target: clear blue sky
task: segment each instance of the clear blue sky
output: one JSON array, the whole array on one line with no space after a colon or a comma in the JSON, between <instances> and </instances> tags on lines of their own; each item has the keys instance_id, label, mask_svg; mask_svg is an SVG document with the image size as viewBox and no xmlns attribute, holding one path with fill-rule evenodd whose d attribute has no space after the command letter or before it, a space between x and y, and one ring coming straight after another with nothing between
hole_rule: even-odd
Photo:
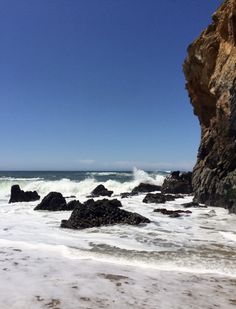
<instances>
[{"instance_id":1,"label":"clear blue sky","mask_svg":"<svg viewBox=\"0 0 236 309\"><path fill-rule=\"evenodd\" d=\"M200 33L209 24L212 13L223 2L219 0L20 0L0 0L0 129L1 135L0 170L114 170L127 170L135 166L146 169L170 169L181 168L190 169L194 164L200 137L200 131L197 118L193 115L185 87L182 64L186 55L186 48Z\"/></svg>"}]
</instances>

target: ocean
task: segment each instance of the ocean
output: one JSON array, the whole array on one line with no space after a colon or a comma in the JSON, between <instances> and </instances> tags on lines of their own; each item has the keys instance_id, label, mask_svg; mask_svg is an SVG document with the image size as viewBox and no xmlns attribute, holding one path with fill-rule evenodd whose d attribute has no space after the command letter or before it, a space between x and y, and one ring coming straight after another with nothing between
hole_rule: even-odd
<instances>
[{"instance_id":1,"label":"ocean","mask_svg":"<svg viewBox=\"0 0 236 309\"><path fill-rule=\"evenodd\" d=\"M236 281L236 215L228 215L228 210L221 208L192 208L192 215L184 215L179 218L172 218L152 211L156 208L183 209L183 203L192 201L193 196L186 196L164 204L143 204L145 194L121 199L124 209L138 213L150 219L151 223L139 226L117 225L81 230L69 230L60 228L60 220L69 218L71 211L52 212L32 210L39 202L8 204L11 186L18 183L24 191L36 190L42 198L51 191L61 192L70 201L73 195L83 203L98 184L103 184L107 189L115 191L112 197L120 199L120 193L129 191L142 182L161 185L169 172L165 171L147 172L136 169L132 172L96 171L74 172L0 172L0 240L1 276L0 283L2 294L0 298L2 308L22 308L26 306L40 308L52 299L59 299L62 308L74 308L77 299L81 302L79 308L104 308L165 308L168 296L163 289L164 285L167 291L171 284L179 289L181 296L175 295L175 302L180 302L181 308L199 308L200 300L187 298L188 289L193 294L192 285L196 285L195 292L196 296L211 294L218 285L223 285L223 290L219 288L218 303L225 303L227 297L227 304L224 308L233 308L234 303L230 302L230 292ZM177 308L173 302L169 299L168 308ZM21 293L27 287L28 291L23 298ZM214 299L205 300L211 305ZM10 286L3 285L8 280ZM156 290L160 291L158 295L154 295ZM156 300L161 306L156 307ZM13 295L9 301L8 294ZM126 289L121 289L126 283ZM114 294L109 298L110 293Z\"/></svg>"}]
</instances>

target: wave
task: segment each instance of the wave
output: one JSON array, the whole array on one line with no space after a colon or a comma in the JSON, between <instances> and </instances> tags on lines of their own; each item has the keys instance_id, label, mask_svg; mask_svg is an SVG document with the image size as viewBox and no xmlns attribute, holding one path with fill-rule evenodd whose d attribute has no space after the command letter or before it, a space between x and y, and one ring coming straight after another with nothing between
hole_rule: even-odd
<instances>
[{"instance_id":1,"label":"wave","mask_svg":"<svg viewBox=\"0 0 236 309\"><path fill-rule=\"evenodd\" d=\"M56 191L60 192L64 195L74 195L78 198L87 196L98 184L102 184L110 190L114 191L114 194L119 194L123 192L131 191L134 187L138 185L142 182L160 185L163 183L165 176L158 174L150 175L144 171L135 168L133 171L133 176L131 180L123 182L119 181L119 176L117 180L109 179L103 182L99 181L94 178L90 176L81 181L71 180L67 178L63 178L59 180L47 180L40 178L14 178L12 177L0 178L0 197L9 198L11 186L15 184L19 184L21 188L26 191L32 191L36 190L42 197L52 191Z\"/></svg>"},{"instance_id":2,"label":"wave","mask_svg":"<svg viewBox=\"0 0 236 309\"><path fill-rule=\"evenodd\" d=\"M165 178L165 176L160 174L151 174L151 175L144 171L136 168L134 168L133 171L134 182L135 180L138 184L142 182L145 183L153 184L158 185L162 185L163 182Z\"/></svg>"}]
</instances>

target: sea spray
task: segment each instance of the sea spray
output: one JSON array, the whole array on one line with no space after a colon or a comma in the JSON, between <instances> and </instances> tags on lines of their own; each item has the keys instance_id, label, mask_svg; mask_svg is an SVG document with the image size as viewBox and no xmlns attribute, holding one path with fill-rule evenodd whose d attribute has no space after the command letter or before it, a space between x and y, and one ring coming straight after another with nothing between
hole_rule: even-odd
<instances>
[{"instance_id":1,"label":"sea spray","mask_svg":"<svg viewBox=\"0 0 236 309\"><path fill-rule=\"evenodd\" d=\"M61 192L64 196L74 195L78 198L84 198L91 193L92 190L99 184L103 184L108 189L114 191L114 194L118 194L131 191L134 187L138 185L142 182L160 185L163 183L166 173L160 172L150 173L134 168L133 173L123 172L78 172L78 180L72 173L70 178L64 178L52 180L53 178L53 171L49 177L28 177L30 178L22 177L8 177L4 176L0 177L0 198L9 197L11 186L15 184L19 184L21 188L26 191L37 191L42 196L44 196L50 192L53 191ZM65 175L69 177L69 172L65 172L65 174L61 173L63 177Z\"/></svg>"}]
</instances>

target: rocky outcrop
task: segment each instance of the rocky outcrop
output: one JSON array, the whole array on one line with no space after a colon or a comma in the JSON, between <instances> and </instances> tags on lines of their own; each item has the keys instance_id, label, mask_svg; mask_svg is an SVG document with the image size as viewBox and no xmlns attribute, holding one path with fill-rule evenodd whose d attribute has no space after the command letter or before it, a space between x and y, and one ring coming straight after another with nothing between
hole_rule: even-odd
<instances>
[{"instance_id":1,"label":"rocky outcrop","mask_svg":"<svg viewBox=\"0 0 236 309\"><path fill-rule=\"evenodd\" d=\"M138 195L136 194L146 193L150 192L159 191L161 190L161 186L156 185L147 183L140 183L139 185L134 188L131 192L132 195Z\"/></svg>"},{"instance_id":2,"label":"rocky outcrop","mask_svg":"<svg viewBox=\"0 0 236 309\"><path fill-rule=\"evenodd\" d=\"M40 210L57 211L61 211L72 210L79 205L81 205L79 201L72 201L67 204L65 199L61 193L57 192L51 192L46 196L44 197L40 204L39 204L33 209L36 210Z\"/></svg>"},{"instance_id":3,"label":"rocky outcrop","mask_svg":"<svg viewBox=\"0 0 236 309\"><path fill-rule=\"evenodd\" d=\"M183 67L186 79L186 85L195 113L198 117L201 127L201 142L198 153L197 162L194 168L192 182L195 195L194 201L210 205L227 207L232 212L236 212L236 0L229 0L224 2L221 6L214 14L212 23L207 29L203 31L199 38L190 45L188 49L188 55Z\"/></svg>"},{"instance_id":4,"label":"rocky outcrop","mask_svg":"<svg viewBox=\"0 0 236 309\"><path fill-rule=\"evenodd\" d=\"M105 186L101 184L97 186L91 193L91 197L107 196L110 197L113 193L113 191L109 191L108 189L104 187Z\"/></svg>"},{"instance_id":5,"label":"rocky outcrop","mask_svg":"<svg viewBox=\"0 0 236 309\"><path fill-rule=\"evenodd\" d=\"M68 210L74 210L78 205L82 205L81 204L79 200L73 200L69 202L68 202L65 208L64 206L64 209L58 209L61 210L66 210L70 211Z\"/></svg>"},{"instance_id":6,"label":"rocky outcrop","mask_svg":"<svg viewBox=\"0 0 236 309\"><path fill-rule=\"evenodd\" d=\"M147 183L140 183L138 186L134 187L132 191L130 192L125 192L120 194L121 196L121 198L126 198L131 197L136 195L150 192L161 191L161 186Z\"/></svg>"},{"instance_id":7,"label":"rocky outcrop","mask_svg":"<svg viewBox=\"0 0 236 309\"><path fill-rule=\"evenodd\" d=\"M150 220L136 213L129 212L122 209L120 209L121 203L117 199L111 200L106 199L95 201L92 198L83 204L77 206L72 213L69 219L61 221L61 227L65 228L76 229L81 229L101 226L106 225L120 224L124 224L137 225L141 223L149 223Z\"/></svg>"},{"instance_id":8,"label":"rocky outcrop","mask_svg":"<svg viewBox=\"0 0 236 309\"><path fill-rule=\"evenodd\" d=\"M40 197L36 191L25 191L21 190L19 185L13 185L11 188L11 194L10 198L9 203L24 202L35 201L40 199Z\"/></svg>"},{"instance_id":9,"label":"rocky outcrop","mask_svg":"<svg viewBox=\"0 0 236 309\"><path fill-rule=\"evenodd\" d=\"M165 179L162 186L162 190L160 190L164 193L179 194L188 194L192 193L192 173L190 172L180 173L180 171L175 171L165 178Z\"/></svg>"},{"instance_id":10,"label":"rocky outcrop","mask_svg":"<svg viewBox=\"0 0 236 309\"><path fill-rule=\"evenodd\" d=\"M153 203L165 203L166 201L166 199L164 195L160 193L152 194L153 193L149 193L144 197L143 202L144 203L148 203L146 204Z\"/></svg>"}]
</instances>

